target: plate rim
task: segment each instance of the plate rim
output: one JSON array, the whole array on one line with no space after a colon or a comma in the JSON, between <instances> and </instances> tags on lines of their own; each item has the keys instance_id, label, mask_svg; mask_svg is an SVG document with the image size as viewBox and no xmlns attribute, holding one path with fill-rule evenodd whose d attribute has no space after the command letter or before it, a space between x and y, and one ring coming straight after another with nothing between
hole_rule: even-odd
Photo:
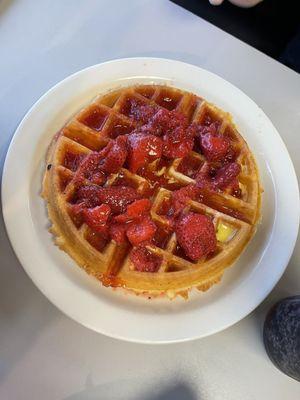
<instances>
[{"instance_id":1,"label":"plate rim","mask_svg":"<svg viewBox=\"0 0 300 400\"><path fill-rule=\"evenodd\" d=\"M288 151L284 142L279 133L269 118L253 100L240 89L223 78L198 66L171 59L154 57L133 57L131 58L122 58L107 61L87 67L72 74L57 83L44 93L30 108L22 119L14 133L9 145L5 159L3 168L1 189L2 195L2 209L6 231L15 254L18 260L29 277L42 293L59 309L66 315L70 317L79 323L99 333L100 331L87 323L66 312L59 302L54 300L37 282L35 278L22 260L22 256L20 248L16 248L17 246L13 231L10 226L9 217L6 206L7 204L6 182L8 179L8 167L9 161L13 154L14 147L19 137L22 133L23 126L31 117L35 110L50 94L65 83L74 79L81 74L87 73L91 70L100 68L106 64L112 64L126 62L148 62L150 61L180 64L186 67L192 67L203 71L221 80L238 91L257 107L272 126L273 132L280 141L280 147L286 158L289 163L289 177L293 185L294 192L298 195L295 199L295 203L297 207L294 211L296 215L294 226L290 228L293 239L290 243L288 251L285 252L285 260L279 272L273 280L263 295L260 296L242 317L238 317L214 330L210 330L207 334L170 340L146 340L137 338L127 337L101 331L104 335L118 339L136 343L148 343L155 344L178 343L202 338L223 330L233 325L248 315L264 300L280 279L285 270L292 255L297 238L299 223L299 191L296 173Z\"/></svg>"}]
</instances>

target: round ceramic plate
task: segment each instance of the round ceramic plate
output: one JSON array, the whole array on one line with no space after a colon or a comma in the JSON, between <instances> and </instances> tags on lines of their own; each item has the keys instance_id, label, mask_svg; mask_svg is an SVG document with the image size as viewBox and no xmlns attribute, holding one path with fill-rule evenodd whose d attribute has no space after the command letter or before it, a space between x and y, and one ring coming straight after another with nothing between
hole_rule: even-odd
<instances>
[{"instance_id":1,"label":"round ceramic plate","mask_svg":"<svg viewBox=\"0 0 300 400\"><path fill-rule=\"evenodd\" d=\"M67 78L48 91L29 111L16 131L6 158L2 185L3 212L9 236L20 262L37 287L63 312L83 325L109 336L131 341L149 343L163 343L184 341L202 337L215 333L239 321L254 309L267 295L279 279L288 263L295 243L299 221L299 195L295 172L287 151L277 131L261 109L241 91L221 78L201 68L172 60L148 58L134 58L117 60L90 67ZM48 230L49 223L44 202L40 196L45 154L52 137L72 115L99 93L122 86L130 85L136 83L162 83L175 86L195 93L231 113L240 131L252 150L257 160L264 189L262 216L262 221L254 238L238 261L225 272L222 282L205 293L193 291L188 301L178 298L172 301L165 299L148 300L122 291L104 287L78 267L69 256L56 247Z\"/></svg>"}]
</instances>

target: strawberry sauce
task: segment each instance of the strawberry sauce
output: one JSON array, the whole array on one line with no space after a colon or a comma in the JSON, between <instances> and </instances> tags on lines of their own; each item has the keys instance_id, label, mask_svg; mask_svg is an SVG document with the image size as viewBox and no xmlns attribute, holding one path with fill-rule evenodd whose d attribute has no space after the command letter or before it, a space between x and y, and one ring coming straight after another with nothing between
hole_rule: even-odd
<instances>
[{"instance_id":1,"label":"strawberry sauce","mask_svg":"<svg viewBox=\"0 0 300 400\"><path fill-rule=\"evenodd\" d=\"M173 232L176 232L178 241L176 255L192 261L196 261L214 252L216 247L216 237L214 228L210 219L203 215L190 212L182 214L189 199L210 204L211 200L209 193L219 192L232 189L232 195L241 196L238 181L240 167L232 158L233 151L230 139L219 134L219 124L208 115L201 123L190 125L186 117L176 110L177 100L162 96L157 102L165 108L154 105L150 105L134 98L128 100L121 111L126 115L135 120L135 127L115 118L109 142L103 149L84 155L67 152L62 164L74 173L75 192L70 202L70 214L77 227L84 223L88 226L87 241L101 253L112 239L120 249L119 260L115 262L106 278L108 282L113 282L126 254L130 253L130 259L137 271L154 273L159 269L162 259L150 251L151 245L165 249ZM164 216L170 221L165 228L152 219L150 212L152 201L160 188L165 188L172 192L171 198L163 201L157 213ZM89 115L82 116L81 122L95 130L101 130L108 115L96 106ZM182 158L177 171L195 180L193 184L184 187L169 176L168 171L174 159ZM139 187L136 180L122 169L146 179L143 188ZM235 211L221 209L228 214L243 219L243 216ZM202 158L192 153L193 149L206 158L206 168ZM107 185L111 176L115 176L111 184Z\"/></svg>"}]
</instances>

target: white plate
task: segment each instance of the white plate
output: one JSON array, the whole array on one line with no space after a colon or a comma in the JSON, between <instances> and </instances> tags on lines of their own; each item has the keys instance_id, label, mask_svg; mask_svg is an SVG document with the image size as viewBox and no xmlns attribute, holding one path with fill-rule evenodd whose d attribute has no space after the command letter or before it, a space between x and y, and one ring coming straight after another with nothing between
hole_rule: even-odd
<instances>
[{"instance_id":1,"label":"white plate","mask_svg":"<svg viewBox=\"0 0 300 400\"><path fill-rule=\"evenodd\" d=\"M109 336L135 342L156 343L179 342L207 336L234 324L253 310L269 293L281 276L289 260L295 243L299 221L299 195L295 172L287 151L277 131L261 109L241 91L221 78L201 68L172 60L148 58L133 58L117 60L90 67L67 78L48 91L29 111L18 128L11 143L5 163L2 187L3 211L9 237L21 264L38 288L63 312L83 325ZM188 300L147 300L102 286L75 265L71 258L55 246L47 229L49 225L44 202L40 197L41 184L46 150L53 136L75 112L100 92L123 85L129 85L137 82L167 83L199 94L232 114L242 134L249 144L257 159L265 192L263 198L262 222L254 238L237 263L227 271L221 283L205 293L196 293Z\"/></svg>"}]
</instances>

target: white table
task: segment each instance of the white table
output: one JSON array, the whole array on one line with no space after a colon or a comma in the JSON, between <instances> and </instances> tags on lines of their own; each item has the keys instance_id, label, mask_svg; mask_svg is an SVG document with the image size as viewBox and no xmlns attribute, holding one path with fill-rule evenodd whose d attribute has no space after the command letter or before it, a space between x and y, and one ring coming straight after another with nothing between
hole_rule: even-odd
<instances>
[{"instance_id":1,"label":"white table","mask_svg":"<svg viewBox=\"0 0 300 400\"><path fill-rule=\"evenodd\" d=\"M281 399L296 400L300 398L300 385L274 368L265 353L261 335L262 323L265 312L274 300L289 295L300 293L300 250L298 246L283 278L266 301L247 318L235 326L211 337L189 343L165 346L136 345L110 339L88 330L63 315L42 295L25 274L9 245L2 219L0 225L0 398L4 400L66 399L71 400L129 399L162 400L224 400ZM298 173L300 173L300 76L289 69L199 18L165 0L67 0L63 1L45 0L0 1L0 146L1 170L7 148L15 129L30 106L51 86L75 71L109 59L132 56L155 56L172 58L192 63L217 73L243 90L261 106L280 132L288 148Z\"/></svg>"}]
</instances>

